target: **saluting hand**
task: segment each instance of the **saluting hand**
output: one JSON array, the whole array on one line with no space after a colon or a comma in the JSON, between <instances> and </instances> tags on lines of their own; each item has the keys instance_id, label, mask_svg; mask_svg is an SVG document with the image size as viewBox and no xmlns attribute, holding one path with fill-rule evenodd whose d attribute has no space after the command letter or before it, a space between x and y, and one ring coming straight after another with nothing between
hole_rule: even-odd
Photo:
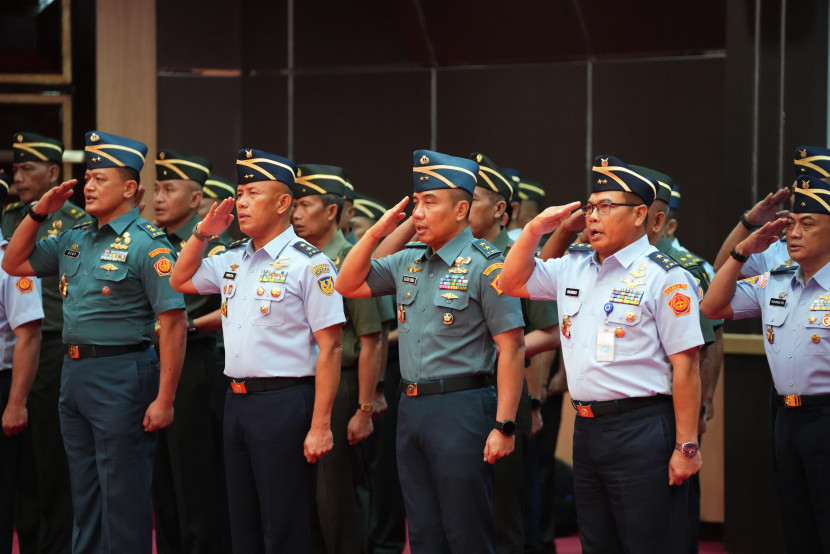
<instances>
[{"instance_id":1,"label":"saluting hand","mask_svg":"<svg viewBox=\"0 0 830 554\"><path fill-rule=\"evenodd\" d=\"M377 240L379 240L389 235L406 216L403 210L409 201L409 197L405 197L385 213L367 232L370 235Z\"/></svg>"},{"instance_id":2,"label":"saluting hand","mask_svg":"<svg viewBox=\"0 0 830 554\"><path fill-rule=\"evenodd\" d=\"M786 228L788 222L784 217L773 221L765 223L761 228L755 231L737 245L736 249L741 255L747 256L765 251L769 246L778 241L780 232Z\"/></svg>"},{"instance_id":3,"label":"saluting hand","mask_svg":"<svg viewBox=\"0 0 830 554\"><path fill-rule=\"evenodd\" d=\"M497 429L493 429L488 436L485 446L483 456L484 461L493 465L498 460L512 453L515 446L515 436L506 436Z\"/></svg>"},{"instance_id":4,"label":"saluting hand","mask_svg":"<svg viewBox=\"0 0 830 554\"><path fill-rule=\"evenodd\" d=\"M782 203L790 196L791 192L789 188L783 188L773 193L768 193L766 197L760 201L748 212L746 217L748 222L752 225L759 226L771 221L778 217L786 216L787 211L781 212L777 212Z\"/></svg>"},{"instance_id":5,"label":"saluting hand","mask_svg":"<svg viewBox=\"0 0 830 554\"><path fill-rule=\"evenodd\" d=\"M333 446L333 435L330 429L319 429L311 428L308 433L304 443L304 454L308 462L314 463L332 450Z\"/></svg>"},{"instance_id":6,"label":"saluting hand","mask_svg":"<svg viewBox=\"0 0 830 554\"><path fill-rule=\"evenodd\" d=\"M62 184L47 191L37 203L35 210L38 214L44 215L53 213L60 209L64 204L73 194L73 187L78 183L78 179L73 179L62 183Z\"/></svg>"},{"instance_id":7,"label":"saluting hand","mask_svg":"<svg viewBox=\"0 0 830 554\"><path fill-rule=\"evenodd\" d=\"M580 202L572 202L565 205L548 207L535 217L527 224L527 228L533 233L540 236L554 231L561 223L572 215L582 217L581 210L572 214L571 212L581 206Z\"/></svg>"},{"instance_id":8,"label":"saluting hand","mask_svg":"<svg viewBox=\"0 0 830 554\"><path fill-rule=\"evenodd\" d=\"M235 205L235 200L232 198L226 198L218 205L214 202L208 213L199 225L199 231L202 235L207 237L220 234L226 230L230 225L234 217L232 213Z\"/></svg>"}]
</instances>

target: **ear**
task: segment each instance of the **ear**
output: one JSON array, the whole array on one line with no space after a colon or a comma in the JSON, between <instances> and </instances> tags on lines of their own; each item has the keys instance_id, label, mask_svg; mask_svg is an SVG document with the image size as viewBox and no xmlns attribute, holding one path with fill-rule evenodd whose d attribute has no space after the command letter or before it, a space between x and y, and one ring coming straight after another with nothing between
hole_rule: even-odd
<instances>
[{"instance_id":1,"label":"ear","mask_svg":"<svg viewBox=\"0 0 830 554\"><path fill-rule=\"evenodd\" d=\"M666 219L666 214L662 211L656 213L652 224L652 228L654 232L660 232L662 229Z\"/></svg>"},{"instance_id":2,"label":"ear","mask_svg":"<svg viewBox=\"0 0 830 554\"><path fill-rule=\"evenodd\" d=\"M677 228L679 223L677 219L671 219L666 225L666 233L670 238L674 238L675 234Z\"/></svg>"},{"instance_id":3,"label":"ear","mask_svg":"<svg viewBox=\"0 0 830 554\"><path fill-rule=\"evenodd\" d=\"M48 164L48 177L51 185L57 184L60 171L59 165L54 164Z\"/></svg>"},{"instance_id":4,"label":"ear","mask_svg":"<svg viewBox=\"0 0 830 554\"><path fill-rule=\"evenodd\" d=\"M468 215L470 207L470 202L466 200L461 200L456 203L456 221L463 221Z\"/></svg>"},{"instance_id":5,"label":"ear","mask_svg":"<svg viewBox=\"0 0 830 554\"><path fill-rule=\"evenodd\" d=\"M290 209L292 205L293 199L291 194L283 193L285 194L280 194L277 198L276 206L277 208L277 214L281 216L287 213Z\"/></svg>"},{"instance_id":6,"label":"ear","mask_svg":"<svg viewBox=\"0 0 830 554\"><path fill-rule=\"evenodd\" d=\"M503 200L496 202L495 206L494 219L500 219L504 215L506 211L507 203Z\"/></svg>"},{"instance_id":7,"label":"ear","mask_svg":"<svg viewBox=\"0 0 830 554\"><path fill-rule=\"evenodd\" d=\"M134 180L125 181L124 198L131 198L135 197L138 187L138 183Z\"/></svg>"},{"instance_id":8,"label":"ear","mask_svg":"<svg viewBox=\"0 0 830 554\"><path fill-rule=\"evenodd\" d=\"M195 190L191 192L191 196L189 204L190 210L198 208L202 200L203 194L200 190Z\"/></svg>"},{"instance_id":9,"label":"ear","mask_svg":"<svg viewBox=\"0 0 830 554\"><path fill-rule=\"evenodd\" d=\"M649 207L644 205L639 205L633 209L635 219L634 221L636 227L644 226L643 225L648 214Z\"/></svg>"},{"instance_id":10,"label":"ear","mask_svg":"<svg viewBox=\"0 0 830 554\"><path fill-rule=\"evenodd\" d=\"M336 220L337 212L337 207L335 204L331 204L325 207L326 211L326 216L328 221L332 222Z\"/></svg>"}]
</instances>

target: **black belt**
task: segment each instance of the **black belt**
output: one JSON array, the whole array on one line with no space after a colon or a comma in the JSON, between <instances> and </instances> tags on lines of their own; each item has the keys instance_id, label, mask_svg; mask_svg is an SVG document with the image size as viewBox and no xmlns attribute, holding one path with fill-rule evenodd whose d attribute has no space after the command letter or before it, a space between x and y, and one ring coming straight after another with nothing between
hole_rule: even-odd
<instances>
[{"instance_id":1,"label":"black belt","mask_svg":"<svg viewBox=\"0 0 830 554\"><path fill-rule=\"evenodd\" d=\"M232 379L230 383L230 389L235 394L243 394L261 392L282 389L303 384L314 384L314 376L307 376L305 377L276 377L256 378Z\"/></svg>"},{"instance_id":2,"label":"black belt","mask_svg":"<svg viewBox=\"0 0 830 554\"><path fill-rule=\"evenodd\" d=\"M402 379L400 382L400 390L410 397L461 391L485 387L491 385L491 377L488 375L474 375L417 382L410 382Z\"/></svg>"},{"instance_id":3,"label":"black belt","mask_svg":"<svg viewBox=\"0 0 830 554\"><path fill-rule=\"evenodd\" d=\"M149 346L148 342L128 345L72 345L64 344L64 351L67 357L74 359L85 358L92 358L113 356L146 350Z\"/></svg>"},{"instance_id":4,"label":"black belt","mask_svg":"<svg viewBox=\"0 0 830 554\"><path fill-rule=\"evenodd\" d=\"M830 406L830 394L826 394L824 395L814 395L810 396L800 395L788 395L778 396L778 401L779 405L790 408L799 407L807 407Z\"/></svg>"},{"instance_id":5,"label":"black belt","mask_svg":"<svg viewBox=\"0 0 830 554\"><path fill-rule=\"evenodd\" d=\"M654 395L656 396L628 398L608 401L591 401L587 402L572 400L572 405L580 416L588 418L619 414L631 410L644 407L651 406L670 401L673 397L669 395Z\"/></svg>"}]
</instances>

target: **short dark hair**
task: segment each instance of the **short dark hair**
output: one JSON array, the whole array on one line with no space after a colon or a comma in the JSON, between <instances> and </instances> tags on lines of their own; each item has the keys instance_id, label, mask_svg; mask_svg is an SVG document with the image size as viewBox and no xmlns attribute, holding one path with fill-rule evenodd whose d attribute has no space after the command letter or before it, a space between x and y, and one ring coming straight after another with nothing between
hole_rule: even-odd
<instances>
[{"instance_id":1,"label":"short dark hair","mask_svg":"<svg viewBox=\"0 0 830 554\"><path fill-rule=\"evenodd\" d=\"M335 222L339 225L341 218L342 214L344 205L344 197L331 193L327 193L320 196L324 209L330 205L336 205L337 207L336 218Z\"/></svg>"},{"instance_id":2,"label":"short dark hair","mask_svg":"<svg viewBox=\"0 0 830 554\"><path fill-rule=\"evenodd\" d=\"M140 172L132 167L118 167L114 169L116 169L121 177L124 181L134 180L138 184L140 184Z\"/></svg>"}]
</instances>

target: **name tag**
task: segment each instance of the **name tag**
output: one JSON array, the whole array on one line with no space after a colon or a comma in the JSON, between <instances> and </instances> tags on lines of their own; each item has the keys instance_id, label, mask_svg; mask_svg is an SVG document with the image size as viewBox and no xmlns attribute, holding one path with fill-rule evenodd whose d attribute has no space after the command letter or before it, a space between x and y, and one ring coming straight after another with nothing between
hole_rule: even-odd
<instances>
[{"instance_id":1,"label":"name tag","mask_svg":"<svg viewBox=\"0 0 830 554\"><path fill-rule=\"evenodd\" d=\"M79 256L79 251L78 251L67 249L64 254L64 255L69 257L76 258Z\"/></svg>"},{"instance_id":2,"label":"name tag","mask_svg":"<svg viewBox=\"0 0 830 554\"><path fill-rule=\"evenodd\" d=\"M223 276L224 279L235 280L236 274L235 272L225 272Z\"/></svg>"},{"instance_id":3,"label":"name tag","mask_svg":"<svg viewBox=\"0 0 830 554\"><path fill-rule=\"evenodd\" d=\"M411 284L415 284L417 280L417 278L412 276L402 276L403 282Z\"/></svg>"},{"instance_id":4,"label":"name tag","mask_svg":"<svg viewBox=\"0 0 830 554\"><path fill-rule=\"evenodd\" d=\"M570 288L566 288L566 293L565 291L566 296L569 296L578 297L579 293L579 289Z\"/></svg>"},{"instance_id":5,"label":"name tag","mask_svg":"<svg viewBox=\"0 0 830 554\"><path fill-rule=\"evenodd\" d=\"M614 339L615 335L613 330L604 327L599 329L598 330L597 335L596 356L596 360L600 362L609 362L614 360Z\"/></svg>"},{"instance_id":6,"label":"name tag","mask_svg":"<svg viewBox=\"0 0 830 554\"><path fill-rule=\"evenodd\" d=\"M773 306L780 306L782 307L786 305L786 301L785 299L777 298L771 298L770 301L770 305Z\"/></svg>"}]
</instances>

